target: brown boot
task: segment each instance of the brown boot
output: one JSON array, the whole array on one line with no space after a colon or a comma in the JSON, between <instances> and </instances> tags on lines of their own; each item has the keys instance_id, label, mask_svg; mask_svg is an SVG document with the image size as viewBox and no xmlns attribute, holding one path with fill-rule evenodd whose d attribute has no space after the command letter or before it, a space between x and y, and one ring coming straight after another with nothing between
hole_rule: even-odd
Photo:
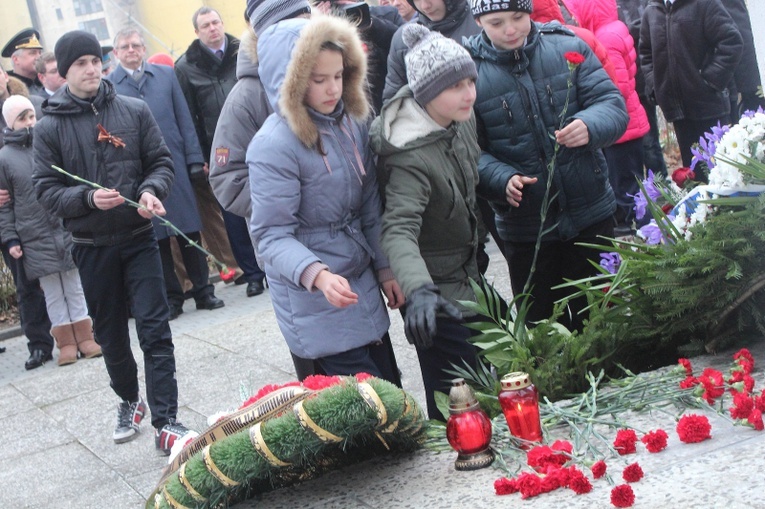
<instances>
[{"instance_id":1,"label":"brown boot","mask_svg":"<svg viewBox=\"0 0 765 509\"><path fill-rule=\"evenodd\" d=\"M72 324L77 347L81 354L86 358L91 358L101 356L102 352L100 346L95 342L94 338L91 318L89 317Z\"/></svg>"},{"instance_id":2,"label":"brown boot","mask_svg":"<svg viewBox=\"0 0 765 509\"><path fill-rule=\"evenodd\" d=\"M60 366L76 363L77 359L77 347L72 324L68 323L61 325L52 327L51 334L55 339L60 352L57 363Z\"/></svg>"}]
</instances>

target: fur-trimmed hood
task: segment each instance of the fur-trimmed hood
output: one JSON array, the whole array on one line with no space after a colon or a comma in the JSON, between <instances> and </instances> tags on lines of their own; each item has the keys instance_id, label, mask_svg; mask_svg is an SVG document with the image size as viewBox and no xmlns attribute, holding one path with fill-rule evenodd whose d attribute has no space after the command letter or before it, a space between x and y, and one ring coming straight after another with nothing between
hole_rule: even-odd
<instances>
[{"instance_id":1,"label":"fur-trimmed hood","mask_svg":"<svg viewBox=\"0 0 765 509\"><path fill-rule=\"evenodd\" d=\"M344 66L342 103L343 113L362 121L370 114L366 93L366 81L367 65L362 43L354 26L346 20L338 17L318 15L309 20L299 19L286 20L269 27L258 39L259 68L262 82L274 111L284 117L293 133L308 147L314 147L319 140L319 130L308 107L303 103L308 87L312 70L324 43L333 42L344 49Z\"/></svg>"},{"instance_id":2,"label":"fur-trimmed hood","mask_svg":"<svg viewBox=\"0 0 765 509\"><path fill-rule=\"evenodd\" d=\"M258 68L257 45L257 37L249 26L241 37L239 51L237 58L237 63L236 74L238 80L244 77L259 77Z\"/></svg>"},{"instance_id":3,"label":"fur-trimmed hood","mask_svg":"<svg viewBox=\"0 0 765 509\"><path fill-rule=\"evenodd\" d=\"M9 75L8 78L7 88L10 95L20 95L29 98L30 94L27 86L19 79L15 77Z\"/></svg>"}]
</instances>

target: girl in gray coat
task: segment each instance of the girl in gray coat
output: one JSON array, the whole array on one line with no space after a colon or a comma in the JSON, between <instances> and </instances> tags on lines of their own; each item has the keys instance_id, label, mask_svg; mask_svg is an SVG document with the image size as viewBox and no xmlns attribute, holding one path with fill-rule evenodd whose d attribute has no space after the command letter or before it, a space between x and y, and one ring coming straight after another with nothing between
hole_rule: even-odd
<instances>
[{"instance_id":1,"label":"girl in gray coat","mask_svg":"<svg viewBox=\"0 0 765 509\"><path fill-rule=\"evenodd\" d=\"M5 144L0 151L0 188L9 190L12 202L0 208L0 236L6 244L10 255L23 262L26 274L31 279L38 279L45 295L46 306L52 325L51 334L55 339L60 351L58 366L77 362L78 349L87 359L101 355L100 347L94 341L92 327L78 272L71 256L71 236L64 229L60 219L49 214L36 200L32 182L33 155L32 150L32 129L36 122L35 110L31 102L23 96L16 95L3 102L2 113L7 126L3 132Z\"/></svg>"},{"instance_id":2,"label":"girl in gray coat","mask_svg":"<svg viewBox=\"0 0 765 509\"><path fill-rule=\"evenodd\" d=\"M395 360L381 343L390 323L380 292L381 286L392 309L403 304L403 296L380 246L381 204L365 121L369 108L365 94L366 61L362 45L354 27L348 21L330 16L320 16L310 21L296 19L283 21L266 29L259 37L258 51L261 79L274 111L253 139L247 151L252 204L251 233L268 278L271 297L279 326L293 354L317 361L328 375L346 375L364 372L396 382Z\"/></svg>"}]
</instances>

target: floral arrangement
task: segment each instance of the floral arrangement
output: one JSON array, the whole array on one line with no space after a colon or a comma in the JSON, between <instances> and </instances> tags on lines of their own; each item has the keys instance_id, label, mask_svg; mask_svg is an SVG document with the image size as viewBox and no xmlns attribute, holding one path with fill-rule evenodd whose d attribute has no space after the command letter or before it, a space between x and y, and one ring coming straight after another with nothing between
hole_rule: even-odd
<instances>
[{"instance_id":1,"label":"floral arrangement","mask_svg":"<svg viewBox=\"0 0 765 509\"><path fill-rule=\"evenodd\" d=\"M245 401L238 411L215 414L213 427L199 436L183 441L172 453L170 463L152 496L147 499L146 508L216 507L254 496L260 493L316 477L332 469L353 464L390 451L404 452L417 449L424 439L425 419L418 405L411 396L389 382L366 375L351 377L331 377L315 375L307 378L303 383L296 382L280 385L267 385ZM255 413L263 417L242 423L243 413L250 409L263 410ZM233 430L224 437L211 433L216 429Z\"/></svg>"},{"instance_id":2,"label":"floral arrangement","mask_svg":"<svg viewBox=\"0 0 765 509\"><path fill-rule=\"evenodd\" d=\"M689 408L716 412L723 416L730 414L732 423L763 431L762 412L765 408L765 390L755 395L751 373L755 361L748 349L740 349L733 357L733 365L727 378L721 372L708 367L695 377L690 360L683 357L669 373L637 377L633 380L619 382L620 390L608 392L599 391L594 383L590 393L559 408L548 403L542 409L545 434L559 433L561 421L567 424L574 441L556 440L550 445L539 444L527 451L518 448L515 440L507 437L507 429L501 418L494 420L506 445L498 455L497 466L510 474L514 470L509 465L518 462L526 467L511 477L502 477L494 482L496 495L520 494L522 500L560 489L569 489L578 495L590 493L598 480L604 479L610 486L610 503L616 507L631 507L636 501L636 485L647 475L639 462L625 458L640 454L639 443L652 455L667 450L669 434L663 428L640 433L617 418L628 411L652 411L666 408L665 402L679 409L674 431L681 443L692 444L712 439L712 425L704 413L686 413ZM597 420L601 425L615 430L613 441L591 428L592 420ZM586 399L590 408L606 403L604 407L595 414L582 411ZM620 485L608 472L621 463ZM612 415L618 417L611 422L596 418L600 415ZM636 387L647 398L633 397L631 393ZM619 408L608 401L618 397ZM591 446L601 443L600 449ZM682 399L675 396L683 393Z\"/></svg>"}]
</instances>

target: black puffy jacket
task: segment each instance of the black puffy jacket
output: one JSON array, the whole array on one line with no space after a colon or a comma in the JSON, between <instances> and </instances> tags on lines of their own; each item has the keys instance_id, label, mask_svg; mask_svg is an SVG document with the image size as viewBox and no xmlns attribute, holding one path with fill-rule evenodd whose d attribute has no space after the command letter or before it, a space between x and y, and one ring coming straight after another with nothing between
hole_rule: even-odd
<instances>
[{"instance_id":1,"label":"black puffy jacket","mask_svg":"<svg viewBox=\"0 0 765 509\"><path fill-rule=\"evenodd\" d=\"M639 49L640 62L645 78L646 96L654 98L668 121L687 119L698 120L714 118L727 115L731 109L727 88L742 55L742 38L732 19L719 0L676 0L669 10L663 0L650 0L643 14L640 34Z\"/></svg>"},{"instance_id":2,"label":"black puffy jacket","mask_svg":"<svg viewBox=\"0 0 765 509\"><path fill-rule=\"evenodd\" d=\"M109 189L114 189L133 201L138 201L143 192L148 191L162 200L168 195L173 179L173 162L160 130L145 102L132 98L117 96L111 83L104 80L92 102L76 98L66 89L46 100L43 105L44 117L35 125L33 179L37 198L49 212L64 219L64 226L76 237L98 237L105 244L119 242L120 236L152 223L147 219L141 217L135 208L126 204L107 210L98 210L92 202L93 187L77 181L53 169L52 165ZM121 139L126 146L120 147L105 141L98 141L100 123L111 135Z\"/></svg>"},{"instance_id":3,"label":"black puffy jacket","mask_svg":"<svg viewBox=\"0 0 765 509\"><path fill-rule=\"evenodd\" d=\"M222 59L219 59L203 46L199 39L194 40L183 55L176 62L175 71L193 118L205 160L209 162L214 134L220 114L226 99L237 81L236 71L240 40L226 33L226 48Z\"/></svg>"}]
</instances>

